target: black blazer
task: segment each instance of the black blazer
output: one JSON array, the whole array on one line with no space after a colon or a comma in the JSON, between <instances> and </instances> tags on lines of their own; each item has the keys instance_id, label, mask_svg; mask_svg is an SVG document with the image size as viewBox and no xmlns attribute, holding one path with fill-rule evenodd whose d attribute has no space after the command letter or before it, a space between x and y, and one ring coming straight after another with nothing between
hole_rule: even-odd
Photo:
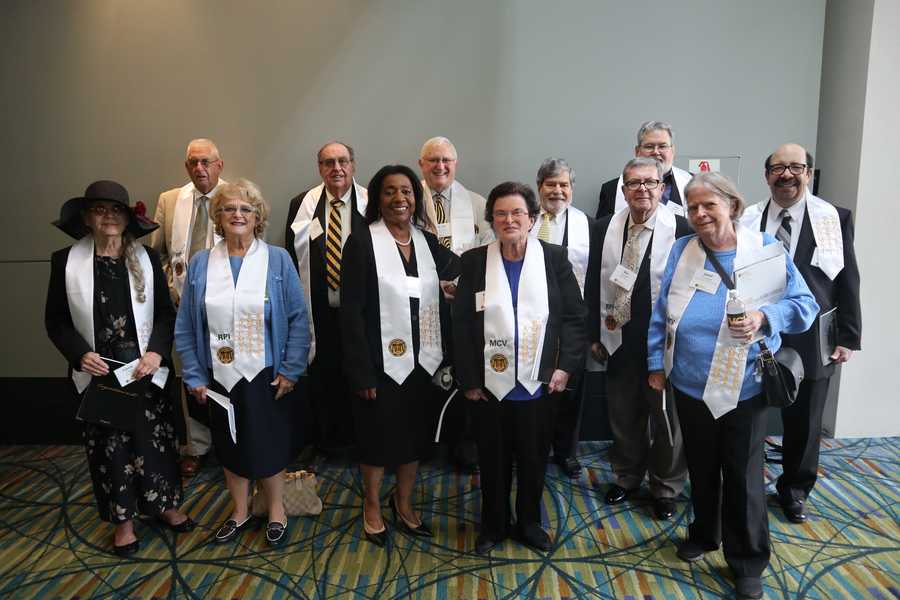
<instances>
[{"instance_id":1,"label":"black blazer","mask_svg":"<svg viewBox=\"0 0 900 600\"><path fill-rule=\"evenodd\" d=\"M652 312L650 276L650 261L654 239L652 235L639 268L632 293L631 318L622 328L622 345L609 359L609 369L615 368L615 363L622 361L639 361L646 369L647 357L647 340L649 323ZM585 287L585 297L588 308L588 335L590 343L601 342L601 329L604 325L600 317L602 302L612 303L612 299L604 298L600 275L603 245L613 215L609 215L596 222L595 233L592 237L590 256ZM676 215L675 239L692 234L690 226L683 217ZM623 246L627 237L623 235Z\"/></svg>"},{"instance_id":2,"label":"black blazer","mask_svg":"<svg viewBox=\"0 0 900 600\"><path fill-rule=\"evenodd\" d=\"M793 260L819 305L821 314L836 306L837 344L853 350L861 349L861 310L859 294L860 278L854 247L854 229L851 211L836 206L840 222L844 256L844 267L832 282L819 268L810 264L816 245L807 209L805 211ZM806 379L820 379L831 376L835 368L834 364L822 366L819 348L819 316L808 330L800 334L782 334L782 343L797 350L803 361ZM770 203L761 215L760 230L765 231Z\"/></svg>"},{"instance_id":3,"label":"black blazer","mask_svg":"<svg viewBox=\"0 0 900 600\"><path fill-rule=\"evenodd\" d=\"M618 189L618 176L603 183L598 198L598 205L595 217L598 220L615 213L615 202Z\"/></svg>"},{"instance_id":4,"label":"black blazer","mask_svg":"<svg viewBox=\"0 0 900 600\"><path fill-rule=\"evenodd\" d=\"M48 336L52 342L68 362L70 369L79 370L82 355L92 350L89 344L75 328L71 315L66 291L65 272L70 246L53 253L51 257L51 272L45 310L45 324ZM144 246L148 253L153 272L154 306L153 327L146 351L152 351L162 355L164 365L172 365L171 354L176 313L171 300L166 276L162 269L158 253L148 246ZM95 306L95 323L99 322ZM170 377L170 382L174 381L174 377Z\"/></svg>"},{"instance_id":5,"label":"black blazer","mask_svg":"<svg viewBox=\"0 0 900 600\"><path fill-rule=\"evenodd\" d=\"M384 371L381 343L381 329L380 306L376 266L369 226L363 225L352 232L345 245L342 256L341 308L340 312L343 348L344 372L349 379L350 390L358 390L377 387L378 375ZM434 234L423 232L435 263L439 280L454 280L459 274L459 258L450 250L441 245ZM441 329L446 363L450 353L448 349L451 333L449 322L450 309L439 291Z\"/></svg>"},{"instance_id":6,"label":"black blazer","mask_svg":"<svg viewBox=\"0 0 900 600\"><path fill-rule=\"evenodd\" d=\"M559 368L573 375L583 370L587 341L584 329L587 314L576 279L564 248L533 238L528 243L540 243L544 254L548 291L549 314L540 369L540 381L549 382L555 369ZM453 307L453 329L455 368L460 387L464 390L484 388L484 312L475 311L475 294L485 290L487 245L466 251L461 258L461 271Z\"/></svg>"}]
</instances>

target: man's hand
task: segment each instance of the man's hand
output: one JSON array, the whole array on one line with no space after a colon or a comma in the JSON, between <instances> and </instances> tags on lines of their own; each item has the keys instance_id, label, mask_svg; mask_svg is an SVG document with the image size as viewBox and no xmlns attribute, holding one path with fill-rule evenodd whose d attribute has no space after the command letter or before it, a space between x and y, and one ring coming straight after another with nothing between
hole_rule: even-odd
<instances>
[{"instance_id":1,"label":"man's hand","mask_svg":"<svg viewBox=\"0 0 900 600\"><path fill-rule=\"evenodd\" d=\"M151 351L147 351L141 358L133 372L133 376L136 381L148 375L152 375L159 369L162 358L158 353Z\"/></svg>"},{"instance_id":2,"label":"man's hand","mask_svg":"<svg viewBox=\"0 0 900 600\"><path fill-rule=\"evenodd\" d=\"M271 382L270 386L276 387L275 399L277 400L294 389L295 382L290 380L281 374L278 374L275 379Z\"/></svg>"},{"instance_id":3,"label":"man's hand","mask_svg":"<svg viewBox=\"0 0 900 600\"><path fill-rule=\"evenodd\" d=\"M608 358L608 353L602 343L598 342L593 342L590 349L592 356L594 360L600 363L604 363Z\"/></svg>"},{"instance_id":4,"label":"man's hand","mask_svg":"<svg viewBox=\"0 0 900 600\"><path fill-rule=\"evenodd\" d=\"M488 398L485 394L481 388L473 388L464 392L464 396L471 401L488 401Z\"/></svg>"},{"instance_id":5,"label":"man's hand","mask_svg":"<svg viewBox=\"0 0 900 600\"><path fill-rule=\"evenodd\" d=\"M570 376L567 372L557 368L552 374L550 383L548 385L548 392L551 393L564 391L568 382Z\"/></svg>"},{"instance_id":6,"label":"man's hand","mask_svg":"<svg viewBox=\"0 0 900 600\"><path fill-rule=\"evenodd\" d=\"M97 353L90 351L82 355L80 363L80 371L88 373L95 376L103 376L108 374L109 370L108 366Z\"/></svg>"},{"instance_id":7,"label":"man's hand","mask_svg":"<svg viewBox=\"0 0 900 600\"><path fill-rule=\"evenodd\" d=\"M838 364L847 362L851 358L853 351L845 347L841 346L836 346L835 350L832 354L830 358L834 363Z\"/></svg>"},{"instance_id":8,"label":"man's hand","mask_svg":"<svg viewBox=\"0 0 900 600\"><path fill-rule=\"evenodd\" d=\"M189 388L189 391L199 404L206 404L207 400L207 386L199 386L195 388Z\"/></svg>"}]
</instances>

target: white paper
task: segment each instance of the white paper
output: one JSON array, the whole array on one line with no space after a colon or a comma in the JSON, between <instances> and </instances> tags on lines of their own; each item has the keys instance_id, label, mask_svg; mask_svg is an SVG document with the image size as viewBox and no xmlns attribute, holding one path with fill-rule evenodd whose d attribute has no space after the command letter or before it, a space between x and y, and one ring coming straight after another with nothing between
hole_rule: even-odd
<instances>
[{"instance_id":1,"label":"white paper","mask_svg":"<svg viewBox=\"0 0 900 600\"><path fill-rule=\"evenodd\" d=\"M734 270L734 282L740 298L749 310L757 310L761 307L778 301L783 297L786 286L786 254L779 248L779 253L762 261ZM774 247L778 244L769 244Z\"/></svg>"},{"instance_id":2,"label":"white paper","mask_svg":"<svg viewBox=\"0 0 900 600\"><path fill-rule=\"evenodd\" d=\"M421 294L420 282L418 277L408 276L406 278L407 293L410 298L420 298Z\"/></svg>"},{"instance_id":3,"label":"white paper","mask_svg":"<svg viewBox=\"0 0 900 600\"><path fill-rule=\"evenodd\" d=\"M309 227L309 240L315 240L323 233L323 229L320 222L318 218L314 218L311 223Z\"/></svg>"},{"instance_id":4,"label":"white paper","mask_svg":"<svg viewBox=\"0 0 900 600\"><path fill-rule=\"evenodd\" d=\"M485 309L485 291L480 291L475 293L475 312L483 312Z\"/></svg>"},{"instance_id":5,"label":"white paper","mask_svg":"<svg viewBox=\"0 0 900 600\"><path fill-rule=\"evenodd\" d=\"M637 273L627 268L621 264L616 266L609 279L616 285L626 291L631 291L637 278Z\"/></svg>"},{"instance_id":6,"label":"white paper","mask_svg":"<svg viewBox=\"0 0 900 600\"><path fill-rule=\"evenodd\" d=\"M230 433L233 441L236 445L236 428L234 408L229 398L223 395L209 389L207 389L207 398L211 399L225 409L227 413Z\"/></svg>"},{"instance_id":7,"label":"white paper","mask_svg":"<svg viewBox=\"0 0 900 600\"><path fill-rule=\"evenodd\" d=\"M151 380L152 383L163 390L168 379L170 371L168 367L160 367L154 374Z\"/></svg>"},{"instance_id":8,"label":"white paper","mask_svg":"<svg viewBox=\"0 0 900 600\"><path fill-rule=\"evenodd\" d=\"M118 368L113 371L120 385L124 387L135 381L134 374L134 370L138 364L140 359L137 359ZM169 367L160 367L152 376L151 383L163 390L169 375Z\"/></svg>"}]
</instances>

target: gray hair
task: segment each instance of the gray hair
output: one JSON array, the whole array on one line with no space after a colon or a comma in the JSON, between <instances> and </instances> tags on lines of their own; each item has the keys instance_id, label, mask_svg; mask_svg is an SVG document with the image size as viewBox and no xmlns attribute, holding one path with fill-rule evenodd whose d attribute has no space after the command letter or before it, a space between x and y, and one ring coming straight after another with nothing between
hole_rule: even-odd
<instances>
[{"instance_id":1,"label":"gray hair","mask_svg":"<svg viewBox=\"0 0 900 600\"><path fill-rule=\"evenodd\" d=\"M269 207L268 202L264 199L258 186L249 180L242 178L234 182L220 185L210 199L209 212L210 217L214 224L215 232L220 236L224 235L219 220L222 205L228 200L234 200L245 201L255 209L257 221L254 231L255 238L260 238L268 225Z\"/></svg>"},{"instance_id":2,"label":"gray hair","mask_svg":"<svg viewBox=\"0 0 900 600\"><path fill-rule=\"evenodd\" d=\"M186 152L186 160L188 160L190 156L190 150L192 145L198 144L209 145L212 153L216 160L220 160L221 156L217 147L215 143L211 140L207 138L197 138L190 141L187 147Z\"/></svg>"},{"instance_id":3,"label":"gray hair","mask_svg":"<svg viewBox=\"0 0 900 600\"><path fill-rule=\"evenodd\" d=\"M651 167L656 169L659 180L662 181L664 176L662 163L654 158L650 157L636 157L629 160L624 167L622 173L622 180L625 181L627 172L632 169L644 167Z\"/></svg>"},{"instance_id":4,"label":"gray hair","mask_svg":"<svg viewBox=\"0 0 900 600\"><path fill-rule=\"evenodd\" d=\"M645 135L653 131L659 131L659 130L667 132L670 138L670 144L674 145L674 137L671 126L668 122L650 120L643 123L640 127L637 133L637 145L640 146Z\"/></svg>"},{"instance_id":5,"label":"gray hair","mask_svg":"<svg viewBox=\"0 0 900 600\"><path fill-rule=\"evenodd\" d=\"M718 172L702 172L693 176L686 186L684 192L686 205L692 191L698 188L705 188L730 204L731 220L737 222L743 214L746 204L744 198L737 188L734 182L727 176Z\"/></svg>"},{"instance_id":6,"label":"gray hair","mask_svg":"<svg viewBox=\"0 0 900 600\"><path fill-rule=\"evenodd\" d=\"M575 173L573 168L562 158L547 158L542 163L538 170L536 182L538 189L547 178L559 176L564 172L568 173L570 182L570 186L574 191L575 183Z\"/></svg>"},{"instance_id":7,"label":"gray hair","mask_svg":"<svg viewBox=\"0 0 900 600\"><path fill-rule=\"evenodd\" d=\"M424 158L427 150L433 146L444 145L448 146L452 153L454 160L458 160L458 154L456 149L452 142L448 138L441 136L437 136L429 139L422 146L420 153L420 158Z\"/></svg>"},{"instance_id":8,"label":"gray hair","mask_svg":"<svg viewBox=\"0 0 900 600\"><path fill-rule=\"evenodd\" d=\"M355 153L353 148L348 144L338 140L332 140L327 142L318 150L317 155L317 162L321 159L321 155L325 148L331 145L340 145L344 147L347 151L351 162L355 162Z\"/></svg>"}]
</instances>

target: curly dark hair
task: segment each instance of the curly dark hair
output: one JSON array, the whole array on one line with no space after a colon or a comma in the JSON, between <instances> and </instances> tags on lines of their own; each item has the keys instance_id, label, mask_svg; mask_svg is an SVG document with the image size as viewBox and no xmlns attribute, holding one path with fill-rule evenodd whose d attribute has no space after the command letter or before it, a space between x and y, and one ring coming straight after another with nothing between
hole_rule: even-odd
<instances>
[{"instance_id":1,"label":"curly dark hair","mask_svg":"<svg viewBox=\"0 0 900 600\"><path fill-rule=\"evenodd\" d=\"M365 221L367 225L381 219L380 204L380 197L386 178L391 175L403 175L408 178L412 186L415 202L413 217L413 224L421 228L425 227L427 222L425 207L423 201L424 193L421 183L413 170L407 166L399 164L384 166L373 176L368 185L368 201L365 214Z\"/></svg>"}]
</instances>

